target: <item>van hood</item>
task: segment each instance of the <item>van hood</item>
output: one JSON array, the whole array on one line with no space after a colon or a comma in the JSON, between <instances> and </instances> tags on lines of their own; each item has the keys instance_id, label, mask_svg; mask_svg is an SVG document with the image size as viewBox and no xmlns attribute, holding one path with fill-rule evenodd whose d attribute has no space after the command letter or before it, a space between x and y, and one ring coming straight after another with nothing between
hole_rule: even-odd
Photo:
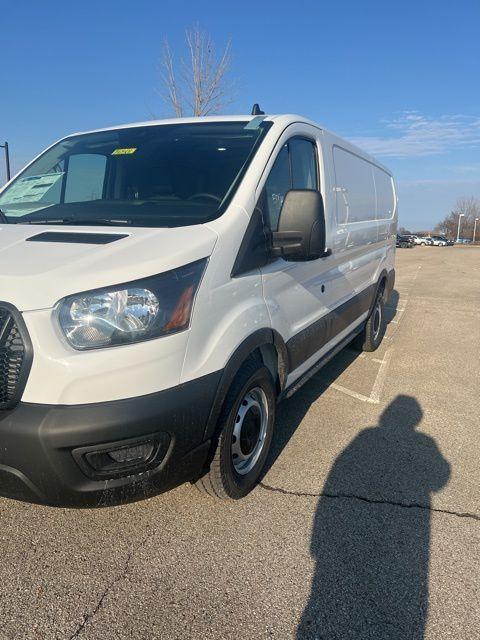
<instances>
[{"instance_id":1,"label":"van hood","mask_svg":"<svg viewBox=\"0 0 480 640\"><path fill-rule=\"evenodd\" d=\"M167 271L209 256L217 240L217 234L206 225L171 228L90 227L4 224L0 226L0 300L11 303L21 311L51 308L63 297L84 291L128 282Z\"/></svg>"}]
</instances>

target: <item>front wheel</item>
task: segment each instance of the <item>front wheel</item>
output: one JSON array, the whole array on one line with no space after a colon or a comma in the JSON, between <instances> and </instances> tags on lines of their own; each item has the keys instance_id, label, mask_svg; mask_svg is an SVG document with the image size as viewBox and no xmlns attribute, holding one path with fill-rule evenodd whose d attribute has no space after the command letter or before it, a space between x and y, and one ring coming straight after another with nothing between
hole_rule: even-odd
<instances>
[{"instance_id":1,"label":"front wheel","mask_svg":"<svg viewBox=\"0 0 480 640\"><path fill-rule=\"evenodd\" d=\"M268 369L253 358L245 364L237 375L227 395L217 428L215 447L208 472L196 482L196 486L200 491L216 498L236 500L245 496L254 488L263 469L271 443L275 418L276 395L274 383Z\"/></svg>"}]
</instances>

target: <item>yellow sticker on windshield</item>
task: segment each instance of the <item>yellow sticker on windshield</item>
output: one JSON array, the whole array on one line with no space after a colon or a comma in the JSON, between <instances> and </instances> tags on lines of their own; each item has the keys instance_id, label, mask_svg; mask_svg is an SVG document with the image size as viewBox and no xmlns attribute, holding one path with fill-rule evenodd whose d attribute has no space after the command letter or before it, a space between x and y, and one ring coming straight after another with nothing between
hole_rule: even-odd
<instances>
[{"instance_id":1,"label":"yellow sticker on windshield","mask_svg":"<svg viewBox=\"0 0 480 640\"><path fill-rule=\"evenodd\" d=\"M111 155L128 155L132 154L136 152L137 148L118 148L113 151Z\"/></svg>"}]
</instances>

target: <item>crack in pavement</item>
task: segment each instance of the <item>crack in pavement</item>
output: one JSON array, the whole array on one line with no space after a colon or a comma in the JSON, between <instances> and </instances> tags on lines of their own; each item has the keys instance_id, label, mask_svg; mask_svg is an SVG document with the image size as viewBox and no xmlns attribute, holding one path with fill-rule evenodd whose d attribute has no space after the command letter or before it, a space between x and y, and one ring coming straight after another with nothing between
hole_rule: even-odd
<instances>
[{"instance_id":1,"label":"crack in pavement","mask_svg":"<svg viewBox=\"0 0 480 640\"><path fill-rule=\"evenodd\" d=\"M378 505L379 504L404 508L416 508L476 521L480 521L480 515L475 513L462 512L446 509L437 508L419 503L408 503L396 501L375 499L353 494L335 494L323 492L316 493L297 491L293 491L269 485L261 481L258 486L267 491L289 496L315 498L344 499L356 500L370 504ZM69 636L69 640L76 640L90 624L101 609L106 598L114 587L118 583L125 579L129 572L131 563L135 553L144 546L147 542L156 532L152 531L135 547L131 549L128 553L125 561L123 570L110 581L103 591L93 611L84 615L83 620L78 626L72 635Z\"/></svg>"},{"instance_id":2,"label":"crack in pavement","mask_svg":"<svg viewBox=\"0 0 480 640\"><path fill-rule=\"evenodd\" d=\"M102 607L105 599L116 584L125 579L129 572L131 562L136 551L142 548L153 535L156 532L151 532L134 548L131 549L128 553L124 565L123 571L107 584L92 612L84 614L82 622L78 626L72 635L69 636L69 640L74 640L79 637L86 627L90 624Z\"/></svg>"},{"instance_id":3,"label":"crack in pavement","mask_svg":"<svg viewBox=\"0 0 480 640\"><path fill-rule=\"evenodd\" d=\"M305 497L318 498L323 497L333 499L343 498L361 501L370 504L380 504L405 508L417 508L443 514L480 521L480 515L475 513L463 512L433 507L419 503L409 503L386 500L375 499L353 494L341 494L343 493L334 494L322 492L318 493L313 493L287 490L279 487L274 487L261 482L258 485L265 490L291 496L300 497Z\"/></svg>"},{"instance_id":4,"label":"crack in pavement","mask_svg":"<svg viewBox=\"0 0 480 640\"><path fill-rule=\"evenodd\" d=\"M130 563L134 553L130 551L127 557L124 568L121 574L116 576L106 587L100 597L97 604L92 612L85 615L84 616L83 620L72 635L71 635L69 640L75 640L91 622L101 608L105 599L116 583L125 578L128 573Z\"/></svg>"}]
</instances>

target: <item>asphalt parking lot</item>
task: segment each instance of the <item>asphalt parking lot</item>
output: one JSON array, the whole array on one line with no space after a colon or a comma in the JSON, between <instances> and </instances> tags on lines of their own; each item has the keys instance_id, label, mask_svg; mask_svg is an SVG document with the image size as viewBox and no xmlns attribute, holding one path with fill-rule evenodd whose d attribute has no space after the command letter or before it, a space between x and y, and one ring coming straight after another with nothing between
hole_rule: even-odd
<instances>
[{"instance_id":1,"label":"asphalt parking lot","mask_svg":"<svg viewBox=\"0 0 480 640\"><path fill-rule=\"evenodd\" d=\"M390 323L382 347L373 354L359 354L347 349L279 409L277 433L269 468L261 486L240 503L217 503L185 485L170 493L130 505L92 510L55 509L0 499L0 635L1 639L226 638L409 639L480 639L480 409L480 247L419 247L397 251L397 284L388 309Z\"/></svg>"}]
</instances>

